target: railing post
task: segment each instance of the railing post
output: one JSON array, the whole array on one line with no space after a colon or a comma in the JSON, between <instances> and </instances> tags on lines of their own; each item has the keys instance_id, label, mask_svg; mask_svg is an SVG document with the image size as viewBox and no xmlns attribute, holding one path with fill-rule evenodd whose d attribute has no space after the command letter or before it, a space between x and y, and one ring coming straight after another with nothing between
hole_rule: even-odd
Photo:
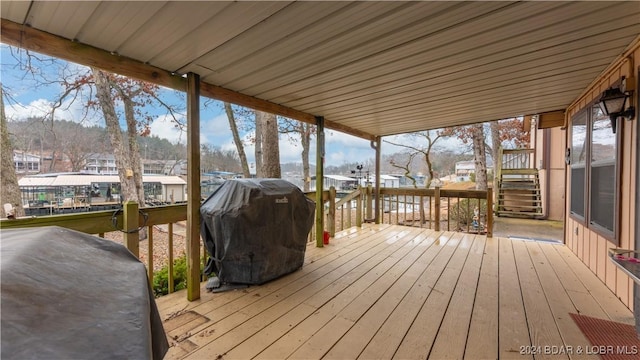
<instances>
[{"instance_id":1,"label":"railing post","mask_svg":"<svg viewBox=\"0 0 640 360\"><path fill-rule=\"evenodd\" d=\"M336 208L335 204L336 196L336 190L334 186L331 186L329 190L329 197L328 226L328 230L330 234L331 237L334 237L335 235L336 224L335 219Z\"/></svg>"},{"instance_id":2,"label":"railing post","mask_svg":"<svg viewBox=\"0 0 640 360\"><path fill-rule=\"evenodd\" d=\"M493 193L492 188L488 188L487 191L487 237L491 238L493 233Z\"/></svg>"},{"instance_id":3,"label":"railing post","mask_svg":"<svg viewBox=\"0 0 640 360\"><path fill-rule=\"evenodd\" d=\"M153 251L153 226L148 226L148 230L147 243L148 247L147 254L148 254L147 259L148 265L147 263L148 269L147 268L148 275L148 279L151 287L153 287L153 274L154 276L153 269L154 265L153 260L154 260Z\"/></svg>"},{"instance_id":4,"label":"railing post","mask_svg":"<svg viewBox=\"0 0 640 360\"><path fill-rule=\"evenodd\" d=\"M363 217L362 218L363 211L362 206L363 208L363 198L364 190L361 186L357 189L361 192L357 198L356 207L356 226L358 227L362 227Z\"/></svg>"},{"instance_id":5,"label":"railing post","mask_svg":"<svg viewBox=\"0 0 640 360\"><path fill-rule=\"evenodd\" d=\"M369 185L368 184L366 194L367 192L366 202L367 200L366 207L366 220L369 221L373 220L373 190L371 185Z\"/></svg>"},{"instance_id":6,"label":"railing post","mask_svg":"<svg viewBox=\"0 0 640 360\"><path fill-rule=\"evenodd\" d=\"M173 223L168 223L168 252L169 250L168 259L168 290L169 294L174 292L174 273L173 269L174 269L173 246Z\"/></svg>"},{"instance_id":7,"label":"railing post","mask_svg":"<svg viewBox=\"0 0 640 360\"><path fill-rule=\"evenodd\" d=\"M133 201L125 201L123 205L123 232L124 230L123 238L125 247L137 258L139 258L139 234L136 230L139 226L139 211L137 202Z\"/></svg>"},{"instance_id":8,"label":"railing post","mask_svg":"<svg viewBox=\"0 0 640 360\"><path fill-rule=\"evenodd\" d=\"M440 197L440 187L435 187L434 205L435 215L435 220L434 229L436 231L440 231L441 204Z\"/></svg>"}]
</instances>

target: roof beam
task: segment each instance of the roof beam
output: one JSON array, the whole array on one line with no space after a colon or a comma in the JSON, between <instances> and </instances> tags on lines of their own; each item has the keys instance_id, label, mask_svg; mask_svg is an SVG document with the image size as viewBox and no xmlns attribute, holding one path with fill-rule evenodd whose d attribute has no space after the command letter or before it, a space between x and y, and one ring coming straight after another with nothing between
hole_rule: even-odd
<instances>
[{"instance_id":1,"label":"roof beam","mask_svg":"<svg viewBox=\"0 0 640 360\"><path fill-rule=\"evenodd\" d=\"M1 19L0 39L2 43L88 66L93 66L114 73L152 83L172 89L185 92L187 88L187 80L181 75L132 59L81 43L64 38L5 19ZM201 82L201 95L207 97L243 106L316 125L316 116L298 110L211 84ZM375 139L374 135L325 119L325 127L369 140Z\"/></svg>"}]
</instances>

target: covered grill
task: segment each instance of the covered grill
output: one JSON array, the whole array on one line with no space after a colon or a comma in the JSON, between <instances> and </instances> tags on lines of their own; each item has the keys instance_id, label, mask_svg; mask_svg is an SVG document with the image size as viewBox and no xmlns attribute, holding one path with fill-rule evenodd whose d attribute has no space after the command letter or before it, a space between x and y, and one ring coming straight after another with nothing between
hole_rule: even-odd
<instances>
[{"instance_id":1,"label":"covered grill","mask_svg":"<svg viewBox=\"0 0 640 360\"><path fill-rule=\"evenodd\" d=\"M215 273L221 282L235 284L260 284L299 269L303 264L308 234L313 224L315 203L304 195L300 189L285 180L277 179L240 179L227 181L208 197L201 206L201 233L204 244L210 256L205 269L205 274L209 275Z\"/></svg>"}]
</instances>

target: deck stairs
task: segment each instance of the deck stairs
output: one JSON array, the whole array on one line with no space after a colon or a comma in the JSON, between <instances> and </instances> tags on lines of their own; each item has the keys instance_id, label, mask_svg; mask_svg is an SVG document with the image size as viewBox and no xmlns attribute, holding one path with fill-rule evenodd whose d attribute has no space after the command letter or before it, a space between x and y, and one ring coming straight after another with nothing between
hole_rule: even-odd
<instances>
[{"instance_id":1,"label":"deck stairs","mask_svg":"<svg viewBox=\"0 0 640 360\"><path fill-rule=\"evenodd\" d=\"M500 163L496 177L497 182L496 207L496 215L506 217L533 218L539 218L543 216L542 203L538 170L533 166L533 149L526 149L508 150L500 149Z\"/></svg>"}]
</instances>

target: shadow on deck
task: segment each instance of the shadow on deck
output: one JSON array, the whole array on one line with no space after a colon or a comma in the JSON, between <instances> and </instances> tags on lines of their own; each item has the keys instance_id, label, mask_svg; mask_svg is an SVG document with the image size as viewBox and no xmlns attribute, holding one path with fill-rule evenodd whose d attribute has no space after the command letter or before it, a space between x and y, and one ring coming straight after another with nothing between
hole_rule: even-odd
<instances>
[{"instance_id":1,"label":"shadow on deck","mask_svg":"<svg viewBox=\"0 0 640 360\"><path fill-rule=\"evenodd\" d=\"M585 347L591 345L569 314L577 314L628 324L634 324L633 315L595 275L564 246L543 242L515 240L389 225L366 225L363 229L352 228L341 232L324 248L308 247L304 267L298 271L263 285L214 295L203 290L201 300L188 303L184 291L156 299L172 346L165 359L330 358L479 358L532 358L531 354L522 355L520 351L532 346Z\"/></svg>"}]
</instances>

